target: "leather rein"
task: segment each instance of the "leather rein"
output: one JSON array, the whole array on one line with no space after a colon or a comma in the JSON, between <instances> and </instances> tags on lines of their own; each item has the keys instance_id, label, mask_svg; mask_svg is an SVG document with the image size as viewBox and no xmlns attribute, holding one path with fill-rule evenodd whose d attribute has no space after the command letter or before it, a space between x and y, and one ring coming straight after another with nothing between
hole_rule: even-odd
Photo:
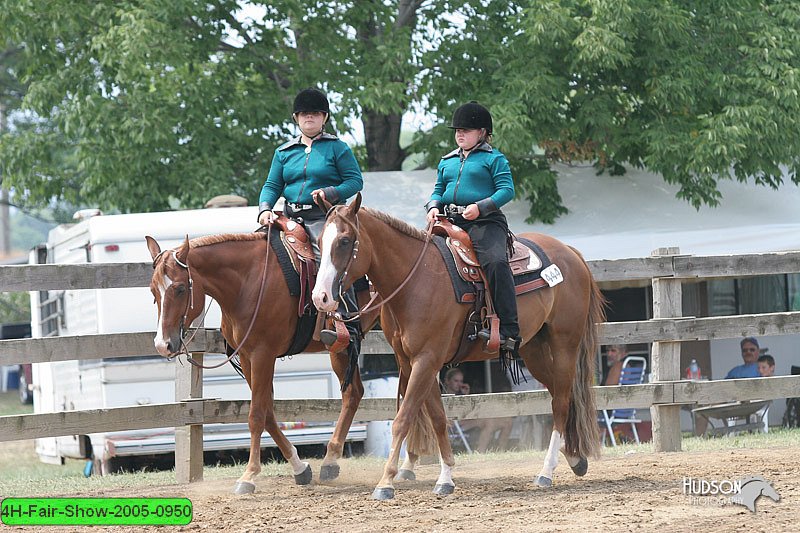
<instances>
[{"instance_id":1,"label":"leather rein","mask_svg":"<svg viewBox=\"0 0 800 533\"><path fill-rule=\"evenodd\" d=\"M379 309L397 295L412 278L421 263L431 239L432 235L432 231L435 221L431 221L426 227L424 244L420 253L410 272L399 286L387 297L376 304L373 304L379 296L377 292L375 294L362 309L347 318L342 318L339 313L333 312L327 313L333 320L343 322L352 322L361 319L363 314L369 312ZM355 224L343 217L338 217L348 224L354 229L356 236L353 245L353 250L341 274L337 279L340 301L342 296L342 286L350 268L357 257L359 246L359 238L358 240L360 225L358 219L357 214ZM332 214L339 210L337 208L346 206L333 206L327 213L326 218L330 218Z\"/></svg>"},{"instance_id":2,"label":"leather rein","mask_svg":"<svg viewBox=\"0 0 800 533\"><path fill-rule=\"evenodd\" d=\"M188 345L201 328L195 328L190 337L185 339L191 328L184 328L190 310L193 309L193 280L189 265L180 261L175 250L171 250L175 263L187 270L189 289L189 299L179 326L181 341L179 351L167 357L169 361L182 354L186 354L188 362L199 368L208 369L214 369L220 367L229 362L239 354L241 348L245 343L251 332L260 308L268 273L268 261L270 253L270 240L272 227L270 223L267 230L265 262L261 278L260 289L254 312L244 337L232 354L219 364L207 366L195 361L188 350ZM199 318L203 319L209 310L214 298ZM153 264L155 265L164 251L161 251L154 259Z\"/></svg>"}]
</instances>

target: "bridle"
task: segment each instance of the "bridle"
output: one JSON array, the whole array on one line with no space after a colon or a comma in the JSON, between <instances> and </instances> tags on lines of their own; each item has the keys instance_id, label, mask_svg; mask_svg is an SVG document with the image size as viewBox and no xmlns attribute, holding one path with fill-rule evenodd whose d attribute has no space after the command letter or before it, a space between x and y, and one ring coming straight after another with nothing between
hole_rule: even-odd
<instances>
[{"instance_id":1,"label":"bridle","mask_svg":"<svg viewBox=\"0 0 800 533\"><path fill-rule=\"evenodd\" d=\"M352 322L361 319L363 314L379 309L397 295L413 276L420 264L424 256L431 239L432 231L435 221L430 221L427 226L425 233L425 241L419 256L409 273L400 285L387 297L383 299L378 303L374 304L375 300L380 296L376 293L364 307L355 313L347 313L348 317L344 318L337 312L329 312L327 313L333 320L343 322ZM338 291L339 301L342 301L342 287L350 268L357 257L359 249L359 234L360 227L358 215L356 214L354 223L344 217L340 216L338 218L351 226L355 232L355 237L352 251L349 256L348 260L341 274L334 282L338 287ZM347 207L343 205L338 205L330 208L326 215L326 223L329 223L329 218L341 208Z\"/></svg>"},{"instance_id":2,"label":"bridle","mask_svg":"<svg viewBox=\"0 0 800 533\"><path fill-rule=\"evenodd\" d=\"M188 345L201 328L195 328L188 339L185 338L189 330L185 326L189 313L193 308L193 281L191 271L188 262L184 263L178 259L176 250L171 250L175 263L187 271L189 289L188 294L188 301L179 325L180 346L178 351L165 358L170 361L181 354L185 354L189 362L196 367L206 369L215 369L229 362L240 353L240 348L244 345L252 330L259 311L267 278L272 225L269 225L267 230L266 245L266 252L259 293L253 315L245 335L232 354L219 364L207 366L194 360L188 350ZM213 297L199 319L203 320L213 302ZM161 256L166 251L162 251L153 258L154 268Z\"/></svg>"}]
</instances>

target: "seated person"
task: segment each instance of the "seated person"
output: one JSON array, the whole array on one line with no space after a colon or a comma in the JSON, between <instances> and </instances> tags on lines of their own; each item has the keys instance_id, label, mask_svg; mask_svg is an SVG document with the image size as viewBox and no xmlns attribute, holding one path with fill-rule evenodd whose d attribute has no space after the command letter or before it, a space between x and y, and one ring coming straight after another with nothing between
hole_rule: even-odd
<instances>
[{"instance_id":1,"label":"seated person","mask_svg":"<svg viewBox=\"0 0 800 533\"><path fill-rule=\"evenodd\" d=\"M759 357L757 361L758 370L760 377L769 377L774 376L775 366L775 362L774 358L770 355L765 354Z\"/></svg>"},{"instance_id":2,"label":"seated person","mask_svg":"<svg viewBox=\"0 0 800 533\"><path fill-rule=\"evenodd\" d=\"M760 376L757 362L759 355L759 344L756 338L752 337L746 337L740 343L742 357L744 364L735 367L729 371L725 378L726 379L755 378Z\"/></svg>"},{"instance_id":3,"label":"seated person","mask_svg":"<svg viewBox=\"0 0 800 533\"><path fill-rule=\"evenodd\" d=\"M603 386L613 386L619 384L623 364L624 360L628 353L626 345L617 344L613 345L609 345L607 349L607 362L609 366L608 374L603 382Z\"/></svg>"},{"instance_id":4,"label":"seated person","mask_svg":"<svg viewBox=\"0 0 800 533\"><path fill-rule=\"evenodd\" d=\"M484 453L488 450L496 432L500 431L497 440L497 449L502 450L506 449L513 424L514 417L505 417L503 418L478 419L458 421L462 431L467 432L473 430L479 430L478 441L474 451ZM464 375L462 370L454 367L449 369L446 373L443 385L446 393L458 395L470 394L470 385L464 382Z\"/></svg>"}]
</instances>

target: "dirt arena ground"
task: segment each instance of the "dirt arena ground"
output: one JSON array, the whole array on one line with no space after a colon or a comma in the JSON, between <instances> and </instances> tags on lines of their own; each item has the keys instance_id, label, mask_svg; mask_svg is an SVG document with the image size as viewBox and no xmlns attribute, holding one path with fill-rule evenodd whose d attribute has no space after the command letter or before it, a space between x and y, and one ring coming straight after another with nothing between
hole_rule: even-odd
<instances>
[{"instance_id":1,"label":"dirt arena ground","mask_svg":"<svg viewBox=\"0 0 800 533\"><path fill-rule=\"evenodd\" d=\"M382 468L380 462L343 460L341 478L326 486L317 482L320 460L312 461L315 479L310 486L296 486L285 464L285 475L259 478L255 494L238 498L230 494L235 479L207 481L189 486L166 486L81 495L87 496L128 497L189 497L194 505L194 520L190 525L168 529L182 531L345 531L349 532L396 531L474 531L489 532L528 531L730 531L769 532L800 531L800 466L797 448L739 449L717 452L688 452L665 454L638 452L606 457L591 463L587 477L577 479L563 462L558 466L552 489L537 488L530 482L541 466L539 458L534 462L523 454L476 456L461 461L455 470L456 494L441 499L431 492L439 469L437 464L424 464L417 469L417 480L397 484L396 499L384 503L369 499ZM703 498L704 505L690 502L683 492L683 477L712 480L739 479L748 475L762 475L782 497L779 503L763 496L758 499L755 513L740 505L721 505L710 498ZM140 531L144 528L116 528L120 531ZM63 529L47 527L48 533Z\"/></svg>"}]
</instances>

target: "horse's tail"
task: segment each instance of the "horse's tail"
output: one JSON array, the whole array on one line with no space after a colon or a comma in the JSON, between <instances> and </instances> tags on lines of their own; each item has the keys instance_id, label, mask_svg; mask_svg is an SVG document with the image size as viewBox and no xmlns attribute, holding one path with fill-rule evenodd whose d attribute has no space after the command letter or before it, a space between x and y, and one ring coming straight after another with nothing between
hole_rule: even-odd
<instances>
[{"instance_id":1,"label":"horse's tail","mask_svg":"<svg viewBox=\"0 0 800 533\"><path fill-rule=\"evenodd\" d=\"M407 435L406 442L408 454L409 453L419 456L436 454L438 450L438 443L432 420L425 402L421 406L419 415L414 419ZM434 389L438 391L438 387Z\"/></svg>"},{"instance_id":2,"label":"horse's tail","mask_svg":"<svg viewBox=\"0 0 800 533\"><path fill-rule=\"evenodd\" d=\"M593 388L595 373L596 354L598 346L598 338L596 324L605 321L605 299L593 278L589 272L590 289L589 311L586 318L585 330L580 342L576 372L573 385L572 397L565 430L565 450L568 455L575 457L594 458L599 456L600 441L596 407ZM588 273L588 265L583 261Z\"/></svg>"}]
</instances>

